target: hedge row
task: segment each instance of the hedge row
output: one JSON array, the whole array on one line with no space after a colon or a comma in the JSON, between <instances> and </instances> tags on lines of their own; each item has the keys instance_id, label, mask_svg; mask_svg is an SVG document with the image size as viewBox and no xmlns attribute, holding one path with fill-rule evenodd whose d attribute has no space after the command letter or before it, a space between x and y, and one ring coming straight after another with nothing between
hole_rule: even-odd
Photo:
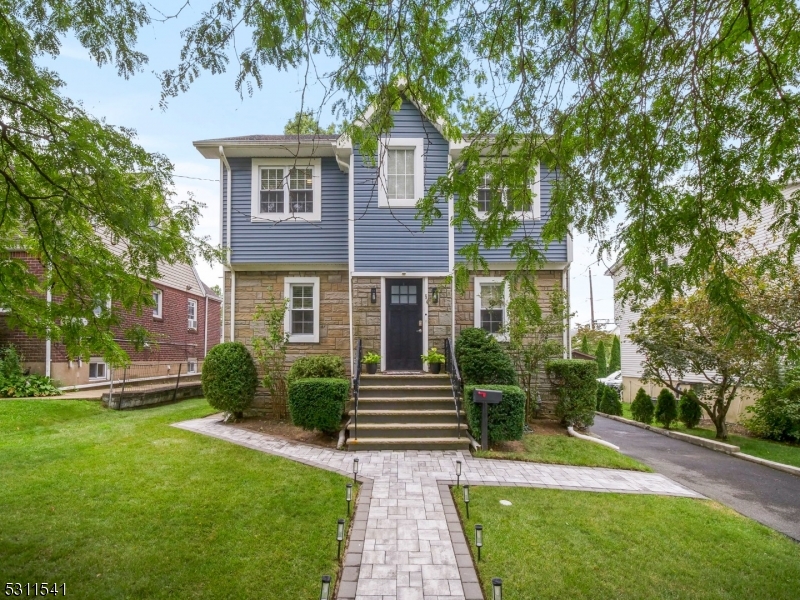
<instances>
[{"instance_id":1,"label":"hedge row","mask_svg":"<svg viewBox=\"0 0 800 600\"><path fill-rule=\"evenodd\" d=\"M482 405L473 402L473 393L475 389L482 389L499 391L504 394L501 403L488 405L488 433L490 442L517 440L521 439L523 434L525 415L525 393L520 387L508 385L467 385L464 392L465 398L464 405L471 434L476 440L481 441Z\"/></svg>"},{"instance_id":2,"label":"hedge row","mask_svg":"<svg viewBox=\"0 0 800 600\"><path fill-rule=\"evenodd\" d=\"M334 433L340 429L345 406L349 398L350 383L347 379L331 378L310 378L293 380L289 387L289 410L293 424L309 430L317 430L328 433Z\"/></svg>"}]
</instances>

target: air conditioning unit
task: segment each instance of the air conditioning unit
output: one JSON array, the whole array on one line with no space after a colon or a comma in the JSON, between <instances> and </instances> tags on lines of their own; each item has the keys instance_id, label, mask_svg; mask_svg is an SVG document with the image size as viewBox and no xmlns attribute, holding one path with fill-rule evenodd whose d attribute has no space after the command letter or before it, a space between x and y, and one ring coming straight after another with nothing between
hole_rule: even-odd
<instances>
[{"instance_id":1,"label":"air conditioning unit","mask_svg":"<svg viewBox=\"0 0 800 600\"><path fill-rule=\"evenodd\" d=\"M189 319L188 322L188 328L191 329L195 329L195 331L198 327L198 323L196 319Z\"/></svg>"}]
</instances>

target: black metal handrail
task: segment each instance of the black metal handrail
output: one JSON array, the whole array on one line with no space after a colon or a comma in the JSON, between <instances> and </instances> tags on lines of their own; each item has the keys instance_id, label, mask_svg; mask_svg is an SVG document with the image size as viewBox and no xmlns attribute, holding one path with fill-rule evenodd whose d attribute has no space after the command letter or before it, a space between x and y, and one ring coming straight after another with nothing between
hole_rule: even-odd
<instances>
[{"instance_id":1,"label":"black metal handrail","mask_svg":"<svg viewBox=\"0 0 800 600\"><path fill-rule=\"evenodd\" d=\"M449 339L445 339L444 343L445 357L445 370L449 373L453 394L458 426L458 438L460 439L461 430L460 427L460 414L461 412L460 405L463 388L462 382L458 366L453 347Z\"/></svg>"},{"instance_id":2,"label":"black metal handrail","mask_svg":"<svg viewBox=\"0 0 800 600\"><path fill-rule=\"evenodd\" d=\"M353 375L352 379L353 383L354 413L354 439L358 440L358 432L357 428L358 422L358 405L360 381L361 368L363 357L363 352L362 341L360 338L357 343L356 352L353 358Z\"/></svg>"}]
</instances>

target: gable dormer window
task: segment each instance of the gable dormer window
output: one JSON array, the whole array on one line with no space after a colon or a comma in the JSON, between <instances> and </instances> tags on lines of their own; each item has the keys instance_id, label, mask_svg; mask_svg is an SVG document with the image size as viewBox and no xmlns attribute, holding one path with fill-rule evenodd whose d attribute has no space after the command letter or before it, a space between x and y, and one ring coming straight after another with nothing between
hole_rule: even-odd
<instances>
[{"instance_id":1,"label":"gable dormer window","mask_svg":"<svg viewBox=\"0 0 800 600\"><path fill-rule=\"evenodd\" d=\"M415 207L417 201L424 196L424 159L423 154L424 142L423 138L383 138L379 145L379 173L378 206L392 208Z\"/></svg>"},{"instance_id":2,"label":"gable dormer window","mask_svg":"<svg viewBox=\"0 0 800 600\"><path fill-rule=\"evenodd\" d=\"M319 159L252 159L251 221L298 222L321 221L321 164Z\"/></svg>"}]
</instances>

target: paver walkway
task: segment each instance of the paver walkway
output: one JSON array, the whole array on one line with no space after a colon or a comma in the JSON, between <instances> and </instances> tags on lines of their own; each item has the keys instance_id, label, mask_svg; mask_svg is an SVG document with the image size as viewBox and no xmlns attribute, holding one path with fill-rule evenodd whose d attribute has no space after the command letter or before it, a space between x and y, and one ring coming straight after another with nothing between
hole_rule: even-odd
<instances>
[{"instance_id":1,"label":"paver walkway","mask_svg":"<svg viewBox=\"0 0 800 600\"><path fill-rule=\"evenodd\" d=\"M659 474L609 469L561 466L475 458L459 451L379 451L345 452L298 444L268 435L223 425L216 416L174 424L179 428L207 435L352 477L354 458L359 457L359 473L362 484L338 594L339 600L475 600L483 598L465 538L447 486L455 482L455 462L462 461L461 484L520 486L589 491L655 494L695 497L703 497Z\"/></svg>"}]
</instances>

